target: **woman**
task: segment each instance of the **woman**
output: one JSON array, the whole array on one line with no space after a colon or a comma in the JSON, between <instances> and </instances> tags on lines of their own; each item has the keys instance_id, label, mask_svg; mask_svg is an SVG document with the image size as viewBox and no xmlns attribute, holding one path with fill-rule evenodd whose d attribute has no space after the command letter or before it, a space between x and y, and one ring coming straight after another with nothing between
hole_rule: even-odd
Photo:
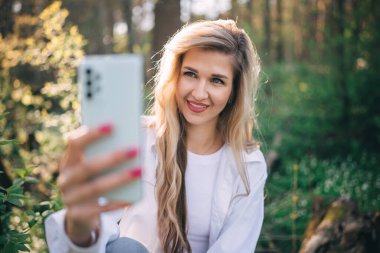
<instances>
[{"instance_id":1,"label":"woman","mask_svg":"<svg viewBox=\"0 0 380 253\"><path fill-rule=\"evenodd\" d=\"M185 26L165 45L155 80L154 100L152 115L144 119L145 143L142 151L144 171L143 175L144 193L143 200L127 208L119 224L115 218L104 212L123 207L126 203L110 203L101 207L95 199L104 192L126 183L140 176L140 170L136 169L129 173L107 178L100 183L87 180L91 175L127 159L132 159L138 154L136 150L121 151L93 161L82 162L81 155L84 147L94 141L105 136L112 130L109 124L96 129L79 128L71 137L58 181L67 209L52 215L46 222L47 236L50 252L102 252L120 247L121 238L129 238L126 246L121 242L122 247L142 247L151 252L253 252L261 229L263 218L263 190L267 174L264 158L257 145L252 139L252 130L255 126L255 109L253 101L256 94L260 69L259 59L247 34L236 26L235 22L228 20L198 22Z\"/></svg>"}]
</instances>

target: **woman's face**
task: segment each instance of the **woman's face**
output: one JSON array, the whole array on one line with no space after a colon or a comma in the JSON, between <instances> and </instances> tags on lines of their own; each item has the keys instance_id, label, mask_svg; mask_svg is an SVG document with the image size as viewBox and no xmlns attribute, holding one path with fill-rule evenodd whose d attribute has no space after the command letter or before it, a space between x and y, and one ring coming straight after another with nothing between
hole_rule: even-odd
<instances>
[{"instance_id":1,"label":"woman's face","mask_svg":"<svg viewBox=\"0 0 380 253\"><path fill-rule=\"evenodd\" d=\"M195 48L185 53L181 68L176 94L177 104L180 110L184 116L188 124L193 125L201 125L205 126L216 127L217 122L219 115L223 110L228 102L231 94L233 82L233 75L232 56L217 51Z\"/></svg>"}]
</instances>

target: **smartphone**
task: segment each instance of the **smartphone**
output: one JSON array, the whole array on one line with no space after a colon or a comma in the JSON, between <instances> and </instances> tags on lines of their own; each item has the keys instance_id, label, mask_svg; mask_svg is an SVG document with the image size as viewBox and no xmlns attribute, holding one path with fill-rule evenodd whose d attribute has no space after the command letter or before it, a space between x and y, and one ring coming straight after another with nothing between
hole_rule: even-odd
<instances>
[{"instance_id":1,"label":"smartphone","mask_svg":"<svg viewBox=\"0 0 380 253\"><path fill-rule=\"evenodd\" d=\"M85 158L90 159L94 157L130 147L136 147L140 148L142 143L141 137L141 119L143 104L143 57L136 54L122 54L118 55L95 55L85 56L82 60L78 68L78 75L81 123L91 128L96 128L105 123L111 123L113 127L112 133L108 136L88 146L85 151ZM141 179L107 193L104 197L108 200L124 201L132 203L142 199L142 188ZM105 174L119 172L122 170L131 169L141 164L141 158L139 157L132 161L128 161L113 168L111 168L105 172L95 177L100 177Z\"/></svg>"}]
</instances>

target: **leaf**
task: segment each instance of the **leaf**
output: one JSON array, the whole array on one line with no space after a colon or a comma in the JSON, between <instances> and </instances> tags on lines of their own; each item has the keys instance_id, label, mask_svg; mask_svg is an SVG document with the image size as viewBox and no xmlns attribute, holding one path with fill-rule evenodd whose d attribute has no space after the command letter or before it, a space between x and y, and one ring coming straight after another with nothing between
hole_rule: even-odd
<instances>
[{"instance_id":1,"label":"leaf","mask_svg":"<svg viewBox=\"0 0 380 253\"><path fill-rule=\"evenodd\" d=\"M25 213L30 216L34 216L36 214L31 210L27 210Z\"/></svg>"},{"instance_id":2,"label":"leaf","mask_svg":"<svg viewBox=\"0 0 380 253\"><path fill-rule=\"evenodd\" d=\"M3 201L6 197L6 195L4 193L0 193L0 201L3 202Z\"/></svg>"},{"instance_id":3,"label":"leaf","mask_svg":"<svg viewBox=\"0 0 380 253\"><path fill-rule=\"evenodd\" d=\"M28 248L23 244L16 244L16 248L21 251L28 252L30 252L29 248Z\"/></svg>"},{"instance_id":4,"label":"leaf","mask_svg":"<svg viewBox=\"0 0 380 253\"><path fill-rule=\"evenodd\" d=\"M8 202L19 207L22 207L23 205L23 204L20 199L16 198L8 198L7 201Z\"/></svg>"},{"instance_id":5,"label":"leaf","mask_svg":"<svg viewBox=\"0 0 380 253\"><path fill-rule=\"evenodd\" d=\"M16 198L23 199L27 199L28 197L22 194L14 193L12 193L8 195L8 198Z\"/></svg>"},{"instance_id":6,"label":"leaf","mask_svg":"<svg viewBox=\"0 0 380 253\"><path fill-rule=\"evenodd\" d=\"M25 177L25 182L30 183L37 183L40 181L36 178L32 177Z\"/></svg>"},{"instance_id":7,"label":"leaf","mask_svg":"<svg viewBox=\"0 0 380 253\"><path fill-rule=\"evenodd\" d=\"M53 212L55 211L52 210L46 210L42 212L41 216L44 218L45 218Z\"/></svg>"},{"instance_id":8,"label":"leaf","mask_svg":"<svg viewBox=\"0 0 380 253\"><path fill-rule=\"evenodd\" d=\"M22 186L24 182L19 178L15 178L12 185L8 188L8 192L14 191L16 189L21 189Z\"/></svg>"},{"instance_id":9,"label":"leaf","mask_svg":"<svg viewBox=\"0 0 380 253\"><path fill-rule=\"evenodd\" d=\"M38 220L35 218L34 218L28 222L28 224L30 228L34 226L37 222Z\"/></svg>"},{"instance_id":10,"label":"leaf","mask_svg":"<svg viewBox=\"0 0 380 253\"><path fill-rule=\"evenodd\" d=\"M44 206L49 206L52 204L48 201L44 201L39 203L41 204L39 205Z\"/></svg>"},{"instance_id":11,"label":"leaf","mask_svg":"<svg viewBox=\"0 0 380 253\"><path fill-rule=\"evenodd\" d=\"M8 112L4 112L6 113L0 114L0 120L3 120L5 117L6 116L10 113Z\"/></svg>"},{"instance_id":12,"label":"leaf","mask_svg":"<svg viewBox=\"0 0 380 253\"><path fill-rule=\"evenodd\" d=\"M12 253L17 252L17 250L15 246L16 245L10 242L9 242L4 246L3 251L5 253Z\"/></svg>"},{"instance_id":13,"label":"leaf","mask_svg":"<svg viewBox=\"0 0 380 253\"><path fill-rule=\"evenodd\" d=\"M23 187L22 189L21 185L14 185L16 184L12 185L12 186L8 188L7 192L9 193L7 194L16 194L23 195Z\"/></svg>"},{"instance_id":14,"label":"leaf","mask_svg":"<svg viewBox=\"0 0 380 253\"><path fill-rule=\"evenodd\" d=\"M17 140L13 139L11 140L0 140L0 146L3 145L14 144L18 144Z\"/></svg>"},{"instance_id":15,"label":"leaf","mask_svg":"<svg viewBox=\"0 0 380 253\"><path fill-rule=\"evenodd\" d=\"M13 169L13 170L17 176L22 178L25 177L25 176L27 172L25 169Z\"/></svg>"},{"instance_id":16,"label":"leaf","mask_svg":"<svg viewBox=\"0 0 380 253\"><path fill-rule=\"evenodd\" d=\"M16 239L20 242L22 242L26 240L30 237L30 235L26 233L24 234L25 233L16 232L12 237Z\"/></svg>"}]
</instances>

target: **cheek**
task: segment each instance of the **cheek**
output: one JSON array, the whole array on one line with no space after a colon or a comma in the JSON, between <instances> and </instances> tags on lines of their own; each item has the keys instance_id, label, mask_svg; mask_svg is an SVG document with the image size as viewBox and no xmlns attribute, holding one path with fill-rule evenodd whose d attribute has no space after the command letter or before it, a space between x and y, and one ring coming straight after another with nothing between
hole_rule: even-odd
<instances>
[{"instance_id":1,"label":"cheek","mask_svg":"<svg viewBox=\"0 0 380 253\"><path fill-rule=\"evenodd\" d=\"M179 81L176 88L175 94L177 105L180 108L183 103L185 91L184 90L184 86L183 81L182 83L180 79Z\"/></svg>"},{"instance_id":2,"label":"cheek","mask_svg":"<svg viewBox=\"0 0 380 253\"><path fill-rule=\"evenodd\" d=\"M218 97L218 103L221 105L225 105L227 104L229 99L231 95L231 90L229 89L228 90L224 90L224 91L219 93L217 97Z\"/></svg>"},{"instance_id":3,"label":"cheek","mask_svg":"<svg viewBox=\"0 0 380 253\"><path fill-rule=\"evenodd\" d=\"M187 81L183 79L179 79L178 85L177 86L176 93L177 99L180 99L182 96L182 98L186 96L189 91L189 85L188 81Z\"/></svg>"}]
</instances>

